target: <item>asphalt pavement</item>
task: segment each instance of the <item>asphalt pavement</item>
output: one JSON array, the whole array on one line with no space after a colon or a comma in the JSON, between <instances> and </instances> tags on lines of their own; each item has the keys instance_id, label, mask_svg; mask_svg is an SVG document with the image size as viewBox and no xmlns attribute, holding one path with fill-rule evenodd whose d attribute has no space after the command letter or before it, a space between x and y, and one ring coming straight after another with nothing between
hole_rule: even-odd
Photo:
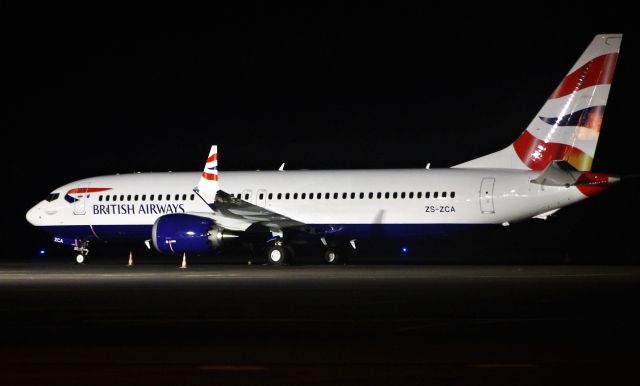
<instances>
[{"instance_id":1,"label":"asphalt pavement","mask_svg":"<svg viewBox=\"0 0 640 386\"><path fill-rule=\"evenodd\" d=\"M193 264L183 270L172 264L137 264L133 267L98 262L85 266L59 262L0 263L0 384L157 384L298 384L516 384L568 383L575 384L639 384L636 362L640 359L637 309L640 299L640 266L579 266L557 265L537 266L405 265L285 266Z\"/></svg>"}]
</instances>

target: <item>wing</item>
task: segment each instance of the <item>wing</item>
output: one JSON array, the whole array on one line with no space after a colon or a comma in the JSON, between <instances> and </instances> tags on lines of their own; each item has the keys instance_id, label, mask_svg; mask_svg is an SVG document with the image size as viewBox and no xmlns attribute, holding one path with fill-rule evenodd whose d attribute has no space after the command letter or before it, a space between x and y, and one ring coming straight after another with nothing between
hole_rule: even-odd
<instances>
[{"instance_id":1,"label":"wing","mask_svg":"<svg viewBox=\"0 0 640 386\"><path fill-rule=\"evenodd\" d=\"M233 230L245 230L255 224L268 228L271 232L281 232L286 228L299 228L314 231L305 224L296 220L242 200L231 195L219 189L219 177L217 168L218 162L217 146L213 144L198 185L194 188L194 192L213 210L212 218L222 227Z\"/></svg>"},{"instance_id":2,"label":"wing","mask_svg":"<svg viewBox=\"0 0 640 386\"><path fill-rule=\"evenodd\" d=\"M244 229L254 224L259 224L273 231L280 231L286 228L298 227L303 228L307 226L306 224L259 206L254 205L239 198L236 198L221 190L217 191L213 204L208 205L212 208L214 213L213 217L221 226L226 227L225 224L234 228L245 225Z\"/></svg>"}]
</instances>

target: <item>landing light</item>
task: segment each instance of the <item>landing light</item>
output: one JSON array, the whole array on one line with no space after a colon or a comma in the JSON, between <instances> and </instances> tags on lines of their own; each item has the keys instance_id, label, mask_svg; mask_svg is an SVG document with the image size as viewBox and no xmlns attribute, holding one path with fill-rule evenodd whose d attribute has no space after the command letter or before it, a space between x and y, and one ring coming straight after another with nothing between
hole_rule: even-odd
<instances>
[{"instance_id":1,"label":"landing light","mask_svg":"<svg viewBox=\"0 0 640 386\"><path fill-rule=\"evenodd\" d=\"M408 249L407 247L403 247L402 246L401 251L403 254L407 254L408 253Z\"/></svg>"},{"instance_id":2,"label":"landing light","mask_svg":"<svg viewBox=\"0 0 640 386\"><path fill-rule=\"evenodd\" d=\"M40 249L39 251L39 255L43 256L43 254L44 256L46 252L45 249Z\"/></svg>"},{"instance_id":3,"label":"landing light","mask_svg":"<svg viewBox=\"0 0 640 386\"><path fill-rule=\"evenodd\" d=\"M193 231L187 231L186 234L190 236L196 235L195 234L195 232Z\"/></svg>"}]
</instances>

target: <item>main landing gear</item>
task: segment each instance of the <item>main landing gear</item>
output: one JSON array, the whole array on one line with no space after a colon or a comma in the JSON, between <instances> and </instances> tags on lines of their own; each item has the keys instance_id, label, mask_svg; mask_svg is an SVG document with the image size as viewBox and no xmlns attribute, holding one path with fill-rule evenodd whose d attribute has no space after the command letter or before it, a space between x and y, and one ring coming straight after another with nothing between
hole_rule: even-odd
<instances>
[{"instance_id":1,"label":"main landing gear","mask_svg":"<svg viewBox=\"0 0 640 386\"><path fill-rule=\"evenodd\" d=\"M282 238L278 237L269 247L267 250L266 259L268 265L278 266L290 264L295 252L291 246L285 245ZM335 243L329 242L324 237L320 240L325 247L322 257L324 262L329 265L336 265L346 263L347 258L353 253L349 249L356 249L355 240L348 241L352 248L345 248L337 246Z\"/></svg>"},{"instance_id":2,"label":"main landing gear","mask_svg":"<svg viewBox=\"0 0 640 386\"><path fill-rule=\"evenodd\" d=\"M86 264L88 263L88 259L89 249L88 250L89 241L87 240L82 240L79 246L77 244L74 248L74 251L78 252L75 258L76 265L77 264Z\"/></svg>"},{"instance_id":3,"label":"main landing gear","mask_svg":"<svg viewBox=\"0 0 640 386\"><path fill-rule=\"evenodd\" d=\"M276 240L272 246L268 248L267 253L267 264L272 265L278 266L286 264L291 258L293 254L293 251L290 247L284 246L282 240Z\"/></svg>"},{"instance_id":4,"label":"main landing gear","mask_svg":"<svg viewBox=\"0 0 640 386\"><path fill-rule=\"evenodd\" d=\"M329 248L324 251L323 259L326 264L332 265L336 265L341 263L343 259L343 257L337 250L332 248Z\"/></svg>"},{"instance_id":5,"label":"main landing gear","mask_svg":"<svg viewBox=\"0 0 640 386\"><path fill-rule=\"evenodd\" d=\"M325 237L321 237L320 240L323 246L325 247L323 256L323 260L326 264L331 265L336 265L344 263L346 264L347 259L350 254L350 251L348 251L344 248L338 246L333 242L328 241ZM348 242L354 251L356 248L355 239Z\"/></svg>"}]
</instances>

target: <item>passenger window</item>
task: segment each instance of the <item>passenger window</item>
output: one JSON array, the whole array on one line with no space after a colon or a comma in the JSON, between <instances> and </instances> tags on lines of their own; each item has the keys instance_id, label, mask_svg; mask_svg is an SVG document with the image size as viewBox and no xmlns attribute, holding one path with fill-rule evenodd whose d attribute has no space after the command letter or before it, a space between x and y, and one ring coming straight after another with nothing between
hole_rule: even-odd
<instances>
[{"instance_id":1,"label":"passenger window","mask_svg":"<svg viewBox=\"0 0 640 386\"><path fill-rule=\"evenodd\" d=\"M336 191L333 195L334 200L335 199L338 199L338 194Z\"/></svg>"},{"instance_id":2,"label":"passenger window","mask_svg":"<svg viewBox=\"0 0 640 386\"><path fill-rule=\"evenodd\" d=\"M98 201L102 201L103 200L103 196L101 195L99 195Z\"/></svg>"},{"instance_id":3,"label":"passenger window","mask_svg":"<svg viewBox=\"0 0 640 386\"><path fill-rule=\"evenodd\" d=\"M306 197L306 193L302 193L301 195L301 199L305 199Z\"/></svg>"},{"instance_id":4,"label":"passenger window","mask_svg":"<svg viewBox=\"0 0 640 386\"><path fill-rule=\"evenodd\" d=\"M361 198L359 199L363 199L364 198L364 194L365 193L361 192L359 197Z\"/></svg>"},{"instance_id":5,"label":"passenger window","mask_svg":"<svg viewBox=\"0 0 640 386\"><path fill-rule=\"evenodd\" d=\"M455 191L452 191L450 194L451 199L452 198L455 198Z\"/></svg>"},{"instance_id":6,"label":"passenger window","mask_svg":"<svg viewBox=\"0 0 640 386\"><path fill-rule=\"evenodd\" d=\"M285 195L285 199L289 199L290 197L290 193L286 193Z\"/></svg>"},{"instance_id":7,"label":"passenger window","mask_svg":"<svg viewBox=\"0 0 640 386\"><path fill-rule=\"evenodd\" d=\"M405 197L405 192L401 192L401 196L400 194L401 199L404 199Z\"/></svg>"},{"instance_id":8,"label":"passenger window","mask_svg":"<svg viewBox=\"0 0 640 386\"><path fill-rule=\"evenodd\" d=\"M120 195L120 201L124 201L124 195Z\"/></svg>"},{"instance_id":9,"label":"passenger window","mask_svg":"<svg viewBox=\"0 0 640 386\"><path fill-rule=\"evenodd\" d=\"M345 192L343 192L342 197L342 199L346 199L347 197L347 193Z\"/></svg>"},{"instance_id":10,"label":"passenger window","mask_svg":"<svg viewBox=\"0 0 640 386\"><path fill-rule=\"evenodd\" d=\"M293 199L297 199L298 197L298 193L294 193L293 195Z\"/></svg>"},{"instance_id":11,"label":"passenger window","mask_svg":"<svg viewBox=\"0 0 640 386\"><path fill-rule=\"evenodd\" d=\"M390 195L390 193L389 192L385 192L385 199L389 199Z\"/></svg>"},{"instance_id":12,"label":"passenger window","mask_svg":"<svg viewBox=\"0 0 640 386\"><path fill-rule=\"evenodd\" d=\"M350 198L353 199L355 198L355 193L353 192L350 194Z\"/></svg>"},{"instance_id":13,"label":"passenger window","mask_svg":"<svg viewBox=\"0 0 640 386\"><path fill-rule=\"evenodd\" d=\"M110 200L110 196L108 195L105 196L105 201L109 201Z\"/></svg>"},{"instance_id":14,"label":"passenger window","mask_svg":"<svg viewBox=\"0 0 640 386\"><path fill-rule=\"evenodd\" d=\"M146 195L142 195L142 201L146 201Z\"/></svg>"},{"instance_id":15,"label":"passenger window","mask_svg":"<svg viewBox=\"0 0 640 386\"><path fill-rule=\"evenodd\" d=\"M127 195L127 201L131 201L131 197L133 197L131 195Z\"/></svg>"},{"instance_id":16,"label":"passenger window","mask_svg":"<svg viewBox=\"0 0 640 386\"><path fill-rule=\"evenodd\" d=\"M134 196L134 201L138 201L139 196L137 195Z\"/></svg>"},{"instance_id":17,"label":"passenger window","mask_svg":"<svg viewBox=\"0 0 640 386\"><path fill-rule=\"evenodd\" d=\"M381 199L382 195L382 193L381 192L377 192L377 199Z\"/></svg>"},{"instance_id":18,"label":"passenger window","mask_svg":"<svg viewBox=\"0 0 640 386\"><path fill-rule=\"evenodd\" d=\"M318 198L316 199L321 199L322 198L322 194L321 193L317 193L316 197Z\"/></svg>"},{"instance_id":19,"label":"passenger window","mask_svg":"<svg viewBox=\"0 0 640 386\"><path fill-rule=\"evenodd\" d=\"M186 201L187 195L185 194L182 195L182 200L185 201ZM143 198L144 200L144 195Z\"/></svg>"},{"instance_id":20,"label":"passenger window","mask_svg":"<svg viewBox=\"0 0 640 386\"><path fill-rule=\"evenodd\" d=\"M170 201L170 194L166 194L166 200L169 201Z\"/></svg>"},{"instance_id":21,"label":"passenger window","mask_svg":"<svg viewBox=\"0 0 640 386\"><path fill-rule=\"evenodd\" d=\"M250 199L250 195L249 193L245 193L244 196L244 200L246 201Z\"/></svg>"},{"instance_id":22,"label":"passenger window","mask_svg":"<svg viewBox=\"0 0 640 386\"><path fill-rule=\"evenodd\" d=\"M422 196L422 192L417 192L417 197L419 200Z\"/></svg>"},{"instance_id":23,"label":"passenger window","mask_svg":"<svg viewBox=\"0 0 640 386\"><path fill-rule=\"evenodd\" d=\"M273 199L273 193L269 193L268 195L268 199L271 200Z\"/></svg>"},{"instance_id":24,"label":"passenger window","mask_svg":"<svg viewBox=\"0 0 640 386\"><path fill-rule=\"evenodd\" d=\"M282 193L278 193L277 195L277 199L280 200L282 197Z\"/></svg>"},{"instance_id":25,"label":"passenger window","mask_svg":"<svg viewBox=\"0 0 640 386\"><path fill-rule=\"evenodd\" d=\"M395 191L393 194L393 199L397 199L398 195L397 191L396 193Z\"/></svg>"},{"instance_id":26,"label":"passenger window","mask_svg":"<svg viewBox=\"0 0 640 386\"><path fill-rule=\"evenodd\" d=\"M435 194L433 196L436 200L438 197L438 192L437 191L433 193Z\"/></svg>"},{"instance_id":27,"label":"passenger window","mask_svg":"<svg viewBox=\"0 0 640 386\"><path fill-rule=\"evenodd\" d=\"M445 191L446 192L442 192L442 198L446 198L447 196L447 192Z\"/></svg>"},{"instance_id":28,"label":"passenger window","mask_svg":"<svg viewBox=\"0 0 640 386\"><path fill-rule=\"evenodd\" d=\"M264 195L265 194L261 193L259 195L259 200L263 200L264 199Z\"/></svg>"},{"instance_id":29,"label":"passenger window","mask_svg":"<svg viewBox=\"0 0 640 386\"><path fill-rule=\"evenodd\" d=\"M190 200L193 201L195 198L195 194L191 194L190 196Z\"/></svg>"},{"instance_id":30,"label":"passenger window","mask_svg":"<svg viewBox=\"0 0 640 386\"><path fill-rule=\"evenodd\" d=\"M179 200L179 194L176 194L174 198L175 201Z\"/></svg>"},{"instance_id":31,"label":"passenger window","mask_svg":"<svg viewBox=\"0 0 640 386\"><path fill-rule=\"evenodd\" d=\"M152 201L154 201L155 195L150 195L150 196L149 200Z\"/></svg>"},{"instance_id":32,"label":"passenger window","mask_svg":"<svg viewBox=\"0 0 640 386\"><path fill-rule=\"evenodd\" d=\"M314 198L314 193L309 193L309 198L310 200Z\"/></svg>"},{"instance_id":33,"label":"passenger window","mask_svg":"<svg viewBox=\"0 0 640 386\"><path fill-rule=\"evenodd\" d=\"M329 199L330 197L330 193L325 193L325 199Z\"/></svg>"},{"instance_id":34,"label":"passenger window","mask_svg":"<svg viewBox=\"0 0 640 386\"><path fill-rule=\"evenodd\" d=\"M428 198L426 199L430 198L430 192L425 192L425 198Z\"/></svg>"},{"instance_id":35,"label":"passenger window","mask_svg":"<svg viewBox=\"0 0 640 386\"><path fill-rule=\"evenodd\" d=\"M409 199L413 199L414 195L414 192L409 192L409 197L408 195Z\"/></svg>"},{"instance_id":36,"label":"passenger window","mask_svg":"<svg viewBox=\"0 0 640 386\"><path fill-rule=\"evenodd\" d=\"M371 199L373 198L373 192L369 192L368 198Z\"/></svg>"}]
</instances>

